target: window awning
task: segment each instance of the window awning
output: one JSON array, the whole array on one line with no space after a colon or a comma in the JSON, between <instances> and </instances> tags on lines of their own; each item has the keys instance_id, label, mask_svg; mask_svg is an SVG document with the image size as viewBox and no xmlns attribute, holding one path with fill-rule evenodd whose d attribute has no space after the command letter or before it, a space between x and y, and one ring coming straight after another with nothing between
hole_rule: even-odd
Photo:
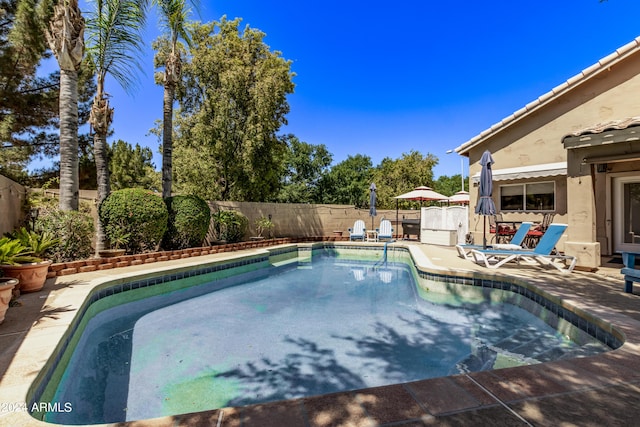
<instances>
[{"instance_id":1,"label":"window awning","mask_svg":"<svg viewBox=\"0 0 640 427\"><path fill-rule=\"evenodd\" d=\"M498 181L522 179L527 179L545 177L558 176L567 174L567 162L559 162L555 163L551 163L518 167L513 168L497 169L493 169L493 180ZM480 173L476 173L471 178L473 183L479 183Z\"/></svg>"}]
</instances>

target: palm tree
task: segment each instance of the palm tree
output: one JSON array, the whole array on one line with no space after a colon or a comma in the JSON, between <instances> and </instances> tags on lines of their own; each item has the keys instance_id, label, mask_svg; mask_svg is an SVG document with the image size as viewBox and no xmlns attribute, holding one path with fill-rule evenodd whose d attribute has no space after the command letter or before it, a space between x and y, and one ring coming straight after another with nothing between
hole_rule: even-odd
<instances>
[{"instance_id":1,"label":"palm tree","mask_svg":"<svg viewBox=\"0 0 640 427\"><path fill-rule=\"evenodd\" d=\"M161 41L155 45L159 53L155 57L156 67L164 66L164 73L155 79L164 86L163 107L163 137L162 141L163 153L162 178L163 198L171 197L172 189L172 141L173 119L173 105L176 87L181 75L182 61L179 39L183 40L190 46L190 38L186 27L187 17L190 11L186 6L185 0L154 0L154 4L158 6L165 31L165 35L161 37Z\"/></svg>"},{"instance_id":2,"label":"palm tree","mask_svg":"<svg viewBox=\"0 0 640 427\"><path fill-rule=\"evenodd\" d=\"M95 8L91 13L87 23L88 37L88 54L97 76L97 89L91 110L89 121L94 131L94 155L97 173L97 198L98 206L110 193L107 151L107 135L113 119L113 108L109 107L108 95L105 91L105 80L108 74L112 77L126 90L131 89L135 74L132 68L136 67L142 70L134 53L141 51L144 45L141 32L145 25L148 0L95 0ZM104 248L105 234L101 224L97 220L96 235L96 253Z\"/></svg>"},{"instance_id":3,"label":"palm tree","mask_svg":"<svg viewBox=\"0 0 640 427\"><path fill-rule=\"evenodd\" d=\"M84 54L84 34L85 22L81 14L77 0L61 0L54 8L53 16L49 23L49 28L46 33L48 43L58 62L60 69L59 109L60 135L60 195L59 206L61 210L77 210L79 198L78 121L78 74Z\"/></svg>"}]
</instances>

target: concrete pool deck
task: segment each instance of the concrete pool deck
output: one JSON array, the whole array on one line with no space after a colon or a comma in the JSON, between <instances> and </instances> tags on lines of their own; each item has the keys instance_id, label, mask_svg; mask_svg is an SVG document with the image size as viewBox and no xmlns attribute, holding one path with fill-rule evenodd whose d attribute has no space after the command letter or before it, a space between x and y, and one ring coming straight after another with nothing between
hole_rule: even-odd
<instances>
[{"instance_id":1,"label":"concrete pool deck","mask_svg":"<svg viewBox=\"0 0 640 427\"><path fill-rule=\"evenodd\" d=\"M490 270L458 257L455 248L400 242L411 246L418 266L427 271L465 275L481 274L485 277L517 277L614 326L625 335L625 343L621 348L599 355L521 367L452 376L332 394L125 423L112 424L122 426L220 426L234 427L305 426L474 426L483 425L524 426L636 426L640 417L640 289L634 294L624 294L620 265L607 263L595 273L577 272L561 275L557 270L535 267L506 266L498 270ZM42 291L21 296L20 305L9 309L4 323L0 325L0 426L52 426L36 420L22 410L28 389L46 363L89 291L99 283L119 278L199 264L208 261L224 259L260 249L250 249L239 252L218 254L51 278Z\"/></svg>"}]
</instances>

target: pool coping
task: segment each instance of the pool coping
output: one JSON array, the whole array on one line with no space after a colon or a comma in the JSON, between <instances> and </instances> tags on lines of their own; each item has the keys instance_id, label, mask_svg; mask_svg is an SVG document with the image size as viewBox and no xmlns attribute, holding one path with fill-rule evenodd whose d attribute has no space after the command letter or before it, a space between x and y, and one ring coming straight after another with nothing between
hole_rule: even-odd
<instances>
[{"instance_id":1,"label":"pool coping","mask_svg":"<svg viewBox=\"0 0 640 427\"><path fill-rule=\"evenodd\" d=\"M195 420L219 420L222 425L248 425L323 425L323 419L340 419L346 423L380 425L405 421L425 422L444 416L482 410L499 411L503 416L520 422L527 417L526 409L522 414L512 408L534 399L538 400L562 394L579 393L628 385L636 386L640 380L638 365L640 342L639 322L629 316L572 297L571 293L558 293L558 279L570 282L589 273L576 273L568 277L555 273L523 268L492 272L469 263L461 264L451 257L451 248L432 248L428 245L398 243L394 245L408 248L419 270L439 274L490 280L516 280L562 298L564 302L592 315L595 321L614 325L623 334L624 344L619 348L601 355L521 367L431 379L368 389L269 403L154 419L153 425L187 425ZM46 293L45 307L63 309L54 316L41 319L30 327L0 381L0 403L18 406L22 405L32 382L43 368L88 294L96 287L106 282L157 275L159 271L186 269L205 263L233 259L268 252L265 247L190 258L106 271L97 271L54 278L56 283L67 284ZM25 412L13 411L0 414L0 421L15 425L52 425L35 419ZM360 245L353 242L330 242L336 245ZM136 425L132 422L103 425ZM451 269L442 265L458 264ZM439 259L444 254L448 255L446 260Z\"/></svg>"}]
</instances>

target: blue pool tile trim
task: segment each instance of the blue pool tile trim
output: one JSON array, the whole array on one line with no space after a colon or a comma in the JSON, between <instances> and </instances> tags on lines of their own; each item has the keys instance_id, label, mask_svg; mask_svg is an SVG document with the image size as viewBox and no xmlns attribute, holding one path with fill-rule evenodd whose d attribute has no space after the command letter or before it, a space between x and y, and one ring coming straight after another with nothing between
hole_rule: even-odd
<instances>
[{"instance_id":1,"label":"blue pool tile trim","mask_svg":"<svg viewBox=\"0 0 640 427\"><path fill-rule=\"evenodd\" d=\"M269 261L269 255L262 255L229 262L216 264L181 272L177 272L160 276L110 286L91 293L86 301L79 310L79 312L74 319L69 332L63 340L59 349L56 353L51 366L39 382L33 393L33 397L29 401L29 407L32 407L34 403L39 401L45 390L46 386L50 381L52 376L68 347L89 307L97 301L103 298L124 292L137 289L161 284L172 281L235 268L258 263L264 263Z\"/></svg>"},{"instance_id":2,"label":"blue pool tile trim","mask_svg":"<svg viewBox=\"0 0 640 427\"><path fill-rule=\"evenodd\" d=\"M294 245L286 247L270 250L268 254L243 258L235 261L225 262L159 276L121 284L116 284L92 293L75 318L70 330L56 354L52 364L38 383L29 402L29 407L38 402L68 346L89 306L102 298L131 290L160 284L172 281L253 264L268 262L270 257L294 252L300 252L329 249L340 249L372 251L384 252L385 246L338 245L328 242L324 242L303 246ZM519 294L543 307L556 316L570 323L613 349L619 348L624 343L614 335L575 313L524 286L518 285L510 281L457 276L427 272L421 270L416 267L420 279L508 291ZM409 252L408 248L388 247L386 251ZM361 261L366 264L371 261Z\"/></svg>"},{"instance_id":3,"label":"blue pool tile trim","mask_svg":"<svg viewBox=\"0 0 640 427\"><path fill-rule=\"evenodd\" d=\"M620 348L623 343L619 338L599 326L580 316L573 311L559 305L553 301L537 293L526 287L508 281L479 278L460 277L431 273L418 270L419 276L423 279L439 282L453 283L484 288L502 290L521 295L547 310L554 315L570 323L606 345L612 349Z\"/></svg>"}]
</instances>

